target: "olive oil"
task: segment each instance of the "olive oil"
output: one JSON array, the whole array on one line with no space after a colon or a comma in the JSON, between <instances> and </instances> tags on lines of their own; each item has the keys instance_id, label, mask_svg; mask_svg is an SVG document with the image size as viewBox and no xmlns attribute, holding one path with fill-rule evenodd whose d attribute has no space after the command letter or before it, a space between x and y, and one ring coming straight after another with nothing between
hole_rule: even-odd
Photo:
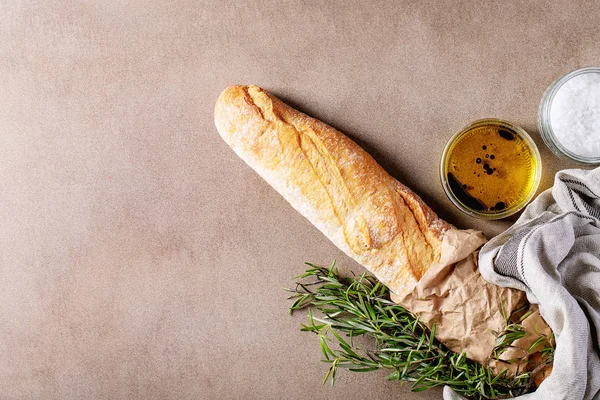
<instances>
[{"instance_id":1,"label":"olive oil","mask_svg":"<svg viewBox=\"0 0 600 400\"><path fill-rule=\"evenodd\" d=\"M477 214L498 214L520 209L532 196L537 188L541 165L535 144L509 125L491 119L489 123L475 123L454 138L447 148L443 167L448 188L454 196L463 206Z\"/></svg>"}]
</instances>

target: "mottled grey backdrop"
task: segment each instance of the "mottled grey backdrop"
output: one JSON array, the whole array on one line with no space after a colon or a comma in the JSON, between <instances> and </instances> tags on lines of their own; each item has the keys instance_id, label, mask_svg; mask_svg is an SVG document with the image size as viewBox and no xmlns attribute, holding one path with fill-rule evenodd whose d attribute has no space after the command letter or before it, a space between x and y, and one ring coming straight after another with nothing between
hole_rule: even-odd
<instances>
[{"instance_id":1,"label":"mottled grey backdrop","mask_svg":"<svg viewBox=\"0 0 600 400\"><path fill-rule=\"evenodd\" d=\"M340 374L336 387L320 386L325 371L316 337L298 331L304 315L289 317L283 287L291 285L291 277L303 271L303 261L327 264L335 258L343 269L359 272L363 269L340 252L257 176L220 140L211 117L216 96L230 83L257 84L341 130L365 147L388 171L415 190L443 217L460 227L479 228L491 237L511 222L483 222L460 214L445 197L438 179L439 156L447 139L465 124L482 117L499 117L526 128L541 148L544 166L541 190L550 186L555 170L572 166L555 158L542 144L536 126L538 103L548 83L573 68L600 64L600 10L597 2L567 1L284 1L0 0L0 398L20 399L438 399L441 391L410 395L408 388L384 381L383 374Z\"/></svg>"}]
</instances>

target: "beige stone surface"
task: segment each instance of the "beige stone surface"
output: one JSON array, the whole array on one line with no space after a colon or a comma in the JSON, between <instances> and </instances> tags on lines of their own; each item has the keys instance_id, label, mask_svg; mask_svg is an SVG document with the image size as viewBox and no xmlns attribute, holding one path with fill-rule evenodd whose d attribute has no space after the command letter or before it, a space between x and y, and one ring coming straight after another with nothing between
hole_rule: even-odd
<instances>
[{"instance_id":1,"label":"beige stone surface","mask_svg":"<svg viewBox=\"0 0 600 400\"><path fill-rule=\"evenodd\" d=\"M303 268L303 261L327 264L335 258L344 270L363 270L338 250L246 166L221 140L212 121L213 104L221 90L233 83L261 85L304 111L345 132L372 153L387 170L418 193L444 218L460 227L481 229L490 237L507 227L511 221L487 222L461 215L444 196L438 177L438 161L446 140L463 125L482 117L501 117L530 131L542 152L544 171L540 190L550 186L555 170L574 166L554 157L543 145L536 127L538 102L549 82L574 68L600 64L600 11L596 2L568 1L270 1L0 0L0 398L16 399L438 399L440 390L417 394L383 379L383 374L341 374L335 388L319 385L325 372L316 337L298 331L304 315L288 316L285 288Z\"/></svg>"}]
</instances>

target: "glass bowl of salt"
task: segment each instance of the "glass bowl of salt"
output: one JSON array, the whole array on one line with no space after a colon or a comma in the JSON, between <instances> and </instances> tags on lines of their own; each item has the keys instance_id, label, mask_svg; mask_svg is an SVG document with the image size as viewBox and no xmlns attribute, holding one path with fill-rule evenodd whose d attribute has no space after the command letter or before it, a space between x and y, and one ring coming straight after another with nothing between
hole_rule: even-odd
<instances>
[{"instance_id":1,"label":"glass bowl of salt","mask_svg":"<svg viewBox=\"0 0 600 400\"><path fill-rule=\"evenodd\" d=\"M541 135L546 145L557 155L580 163L592 165L600 164L600 67L589 67L572 71L553 82L547 89L542 98L539 109L538 123Z\"/></svg>"}]
</instances>

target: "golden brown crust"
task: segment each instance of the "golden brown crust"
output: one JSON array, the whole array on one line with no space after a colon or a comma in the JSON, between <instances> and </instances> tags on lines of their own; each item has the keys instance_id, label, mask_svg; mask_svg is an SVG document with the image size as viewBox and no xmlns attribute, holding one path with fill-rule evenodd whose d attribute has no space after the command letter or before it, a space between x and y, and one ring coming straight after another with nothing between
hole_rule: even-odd
<instances>
[{"instance_id":1,"label":"golden brown crust","mask_svg":"<svg viewBox=\"0 0 600 400\"><path fill-rule=\"evenodd\" d=\"M335 129L290 107L269 93L256 86L230 86L219 97L215 110L215 123L220 134L233 150L341 249L367 268L394 292L400 293L411 289L433 262L439 259L442 238L449 225L438 217L416 194L386 173L371 156L350 139Z\"/></svg>"}]
</instances>

